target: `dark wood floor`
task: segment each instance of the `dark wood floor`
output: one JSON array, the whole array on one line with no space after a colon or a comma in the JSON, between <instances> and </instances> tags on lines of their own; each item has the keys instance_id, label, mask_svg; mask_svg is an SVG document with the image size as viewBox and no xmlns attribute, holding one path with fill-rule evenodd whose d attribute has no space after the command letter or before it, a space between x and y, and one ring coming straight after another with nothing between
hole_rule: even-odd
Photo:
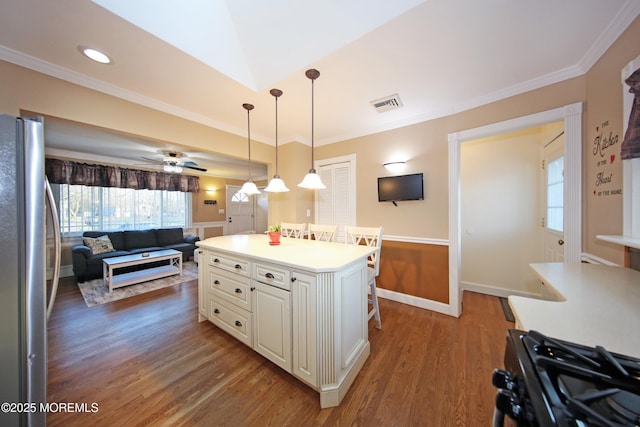
<instances>
[{"instance_id":1,"label":"dark wood floor","mask_svg":"<svg viewBox=\"0 0 640 427\"><path fill-rule=\"evenodd\" d=\"M506 329L514 326L505 319L497 297L465 292L463 314L459 319L387 300L380 299L383 329L377 330L370 324L371 355L340 406L321 410L317 393L208 322L197 323L197 282L193 281L105 305L87 308L74 281L67 279L62 283L49 325L49 357L48 402L86 404L86 412L61 411L48 414L49 426L146 426L150 425L191 426L490 426L495 390L491 384L492 369L501 367Z\"/></svg>"}]
</instances>

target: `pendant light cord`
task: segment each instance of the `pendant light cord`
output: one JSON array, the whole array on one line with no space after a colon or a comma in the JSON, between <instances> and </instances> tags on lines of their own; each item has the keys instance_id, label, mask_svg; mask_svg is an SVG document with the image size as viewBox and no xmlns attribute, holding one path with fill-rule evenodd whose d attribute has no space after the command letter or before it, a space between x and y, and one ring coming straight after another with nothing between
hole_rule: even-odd
<instances>
[{"instance_id":1,"label":"pendant light cord","mask_svg":"<svg viewBox=\"0 0 640 427\"><path fill-rule=\"evenodd\" d=\"M251 154L250 133L250 111L255 107L251 104L246 103L242 105L247 111L247 117L248 139L248 169L249 179L247 180L251 181Z\"/></svg>"},{"instance_id":2,"label":"pendant light cord","mask_svg":"<svg viewBox=\"0 0 640 427\"><path fill-rule=\"evenodd\" d=\"M276 176L280 176L278 174L278 96L275 96L275 134L276 162Z\"/></svg>"},{"instance_id":3,"label":"pendant light cord","mask_svg":"<svg viewBox=\"0 0 640 427\"><path fill-rule=\"evenodd\" d=\"M311 113L312 117L311 124L312 153L311 160L311 169L314 169L314 85L315 79L312 79L312 106Z\"/></svg>"}]
</instances>

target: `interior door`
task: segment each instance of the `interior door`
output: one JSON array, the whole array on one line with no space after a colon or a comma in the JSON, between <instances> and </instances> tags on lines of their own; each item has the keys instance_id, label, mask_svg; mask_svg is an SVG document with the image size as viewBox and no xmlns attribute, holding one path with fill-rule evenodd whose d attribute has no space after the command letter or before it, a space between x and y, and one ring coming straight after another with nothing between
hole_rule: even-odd
<instances>
[{"instance_id":1,"label":"interior door","mask_svg":"<svg viewBox=\"0 0 640 427\"><path fill-rule=\"evenodd\" d=\"M544 236L543 240L544 262L560 262L564 261L564 151L564 135L562 134L549 143L544 148L544 172L545 181L544 185L545 199L545 211L543 215L543 230Z\"/></svg>"},{"instance_id":2,"label":"interior door","mask_svg":"<svg viewBox=\"0 0 640 427\"><path fill-rule=\"evenodd\" d=\"M227 229L229 234L233 234L255 232L254 213L254 202L253 197L240 192L240 186L228 185L227 188L227 199L228 225Z\"/></svg>"}]
</instances>

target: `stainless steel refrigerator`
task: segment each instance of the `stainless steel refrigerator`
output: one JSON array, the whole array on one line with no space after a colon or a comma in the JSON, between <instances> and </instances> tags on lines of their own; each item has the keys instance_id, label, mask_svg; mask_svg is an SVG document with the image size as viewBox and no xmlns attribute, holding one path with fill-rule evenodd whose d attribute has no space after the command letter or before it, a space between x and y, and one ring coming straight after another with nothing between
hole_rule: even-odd
<instances>
[{"instance_id":1,"label":"stainless steel refrigerator","mask_svg":"<svg viewBox=\"0 0 640 427\"><path fill-rule=\"evenodd\" d=\"M44 135L42 120L0 115L0 269L0 405L0 426L40 426L46 424L46 405L47 365L47 282L46 278L47 224L48 207L54 209L55 205L44 172ZM57 225L57 215L54 210L51 214L55 252L54 257L59 257L59 231ZM56 258L54 270L49 312L56 294L59 262Z\"/></svg>"}]
</instances>

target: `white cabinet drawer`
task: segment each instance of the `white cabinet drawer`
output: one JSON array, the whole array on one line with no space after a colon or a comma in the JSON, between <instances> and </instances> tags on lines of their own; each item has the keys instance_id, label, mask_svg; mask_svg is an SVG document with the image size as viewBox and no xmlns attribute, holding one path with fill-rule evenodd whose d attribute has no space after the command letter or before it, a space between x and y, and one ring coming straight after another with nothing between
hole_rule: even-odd
<instances>
[{"instance_id":1,"label":"white cabinet drawer","mask_svg":"<svg viewBox=\"0 0 640 427\"><path fill-rule=\"evenodd\" d=\"M252 315L250 312L243 310L224 300L214 297L216 296L208 292L208 317L210 321L220 328L248 346L252 348Z\"/></svg>"},{"instance_id":2,"label":"white cabinet drawer","mask_svg":"<svg viewBox=\"0 0 640 427\"><path fill-rule=\"evenodd\" d=\"M250 278L246 277L240 277L236 275L225 272L215 268L210 268L207 281L207 289L222 298L248 311L251 311L251 301Z\"/></svg>"},{"instance_id":3,"label":"white cabinet drawer","mask_svg":"<svg viewBox=\"0 0 640 427\"><path fill-rule=\"evenodd\" d=\"M249 262L246 260L240 258L236 258L232 256L223 255L218 253L207 252L207 263L212 266L241 275L249 277Z\"/></svg>"},{"instance_id":4,"label":"white cabinet drawer","mask_svg":"<svg viewBox=\"0 0 640 427\"><path fill-rule=\"evenodd\" d=\"M264 263L253 263L253 278L263 283L283 289L287 290L291 290L291 283L290 279L291 277L290 270L270 264Z\"/></svg>"}]
</instances>

